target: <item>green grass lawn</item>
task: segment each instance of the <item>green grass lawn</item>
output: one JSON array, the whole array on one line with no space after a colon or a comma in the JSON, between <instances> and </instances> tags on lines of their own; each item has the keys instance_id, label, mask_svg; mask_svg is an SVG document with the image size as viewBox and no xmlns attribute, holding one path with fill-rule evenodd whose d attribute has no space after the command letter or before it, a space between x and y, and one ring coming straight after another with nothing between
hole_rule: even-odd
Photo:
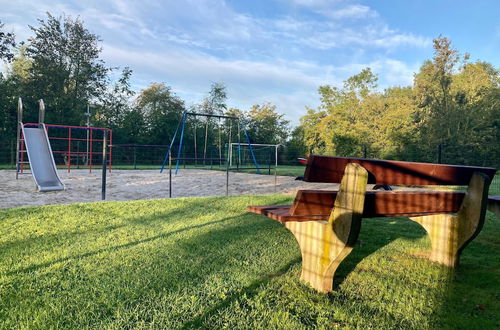
<instances>
[{"instance_id":1,"label":"green grass lawn","mask_svg":"<svg viewBox=\"0 0 500 330\"><path fill-rule=\"evenodd\" d=\"M425 259L430 243L420 225L403 218L364 219L359 243L337 272L335 292L326 295L315 292L299 280L300 252L293 236L278 222L244 211L247 205L291 203L292 197L273 195L257 197L205 198L96 203L35 207L0 210L0 328L218 328L370 328L411 328L488 329L500 327L500 220L489 213L483 231L463 252L460 267L454 273Z\"/></svg>"}]
</instances>

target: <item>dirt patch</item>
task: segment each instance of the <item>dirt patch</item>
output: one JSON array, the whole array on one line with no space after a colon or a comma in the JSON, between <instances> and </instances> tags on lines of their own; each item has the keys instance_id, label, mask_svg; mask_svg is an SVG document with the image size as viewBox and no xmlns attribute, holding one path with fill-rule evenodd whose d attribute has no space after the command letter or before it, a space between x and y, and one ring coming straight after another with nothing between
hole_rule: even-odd
<instances>
[{"instance_id":1,"label":"dirt patch","mask_svg":"<svg viewBox=\"0 0 500 330\"><path fill-rule=\"evenodd\" d=\"M9 208L25 206L52 204L64 204L76 202L92 202L101 200L101 172L97 170L90 173L86 170L59 171L62 180L66 187L66 191L38 193L33 180L30 174L20 175L18 180L15 179L15 170L0 170L0 208ZM160 174L158 170L115 170L107 175L106 200L112 200L116 201L161 198L169 198L169 182L168 173ZM338 185L333 184L297 182L293 177L277 176L276 192L274 185L274 176L239 173L229 173L229 196L268 194L272 193L293 194L300 189L337 189ZM224 196L226 191L226 172L217 171L184 169L179 171L178 175L174 175L172 181L172 197L213 196Z\"/></svg>"}]
</instances>

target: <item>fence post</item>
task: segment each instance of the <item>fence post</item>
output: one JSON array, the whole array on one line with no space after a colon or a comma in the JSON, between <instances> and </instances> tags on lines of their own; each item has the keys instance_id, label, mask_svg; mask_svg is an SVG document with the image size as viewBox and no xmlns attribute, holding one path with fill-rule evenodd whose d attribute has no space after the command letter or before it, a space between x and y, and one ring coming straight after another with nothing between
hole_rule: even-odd
<instances>
[{"instance_id":1,"label":"fence post","mask_svg":"<svg viewBox=\"0 0 500 330\"><path fill-rule=\"evenodd\" d=\"M172 196L172 164L171 149L169 149L168 153L168 157L169 175L169 198L173 197Z\"/></svg>"},{"instance_id":2,"label":"fence post","mask_svg":"<svg viewBox=\"0 0 500 330\"><path fill-rule=\"evenodd\" d=\"M103 156L102 163L102 174L101 193L101 199L105 201L106 195L106 176L107 156L107 131L104 131L103 138L103 151L102 158Z\"/></svg>"},{"instance_id":3,"label":"fence post","mask_svg":"<svg viewBox=\"0 0 500 330\"><path fill-rule=\"evenodd\" d=\"M15 143L14 140L11 140L11 160L10 162L11 166L15 166L15 151L14 147Z\"/></svg>"},{"instance_id":4,"label":"fence post","mask_svg":"<svg viewBox=\"0 0 500 330\"><path fill-rule=\"evenodd\" d=\"M81 168L79 166L79 159L80 155L79 148L80 141L77 141L77 146L76 161L77 169Z\"/></svg>"},{"instance_id":5,"label":"fence post","mask_svg":"<svg viewBox=\"0 0 500 330\"><path fill-rule=\"evenodd\" d=\"M137 169L136 164L136 146L133 146L133 161L134 169Z\"/></svg>"}]
</instances>

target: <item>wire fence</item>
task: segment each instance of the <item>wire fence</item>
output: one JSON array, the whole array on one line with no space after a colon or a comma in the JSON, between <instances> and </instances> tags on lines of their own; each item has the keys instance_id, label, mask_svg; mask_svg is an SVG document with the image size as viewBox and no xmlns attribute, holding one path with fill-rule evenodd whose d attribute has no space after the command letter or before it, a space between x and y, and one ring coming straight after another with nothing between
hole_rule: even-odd
<instances>
[{"instance_id":1,"label":"wire fence","mask_svg":"<svg viewBox=\"0 0 500 330\"><path fill-rule=\"evenodd\" d=\"M476 146L458 145L436 145L433 152L423 153L418 151L401 153L396 157L382 156L367 147L361 146L354 152L342 156L391 159L396 160L476 166L486 166L500 169L500 155L496 153L490 154L486 157L476 152ZM247 144L240 144L242 149L232 146L230 168L243 171L257 173L257 165L261 174L274 174L274 168L276 163L282 168L287 166L292 167L297 166L295 173L300 170L297 159L306 156L303 149L290 146L279 146L277 154L277 161L274 147L253 147L253 158ZM113 144L112 149L112 165L114 169L160 169L167 154L169 145L123 144ZM198 146L196 151L193 146L185 145L180 154L176 148L172 148L172 158L182 158L179 162L179 168L191 168L225 170L228 165L226 159L229 152L227 144L220 149L215 145L208 145L206 149ZM0 141L0 168L9 169L15 169L15 140ZM491 191L500 192L499 173L492 184ZM86 148L85 141L76 141L73 147L77 152ZM75 160L73 168L85 167L85 159ZM172 167L176 167L178 161L173 161ZM95 164L99 164L97 158ZM60 154L55 156L61 158Z\"/></svg>"}]
</instances>

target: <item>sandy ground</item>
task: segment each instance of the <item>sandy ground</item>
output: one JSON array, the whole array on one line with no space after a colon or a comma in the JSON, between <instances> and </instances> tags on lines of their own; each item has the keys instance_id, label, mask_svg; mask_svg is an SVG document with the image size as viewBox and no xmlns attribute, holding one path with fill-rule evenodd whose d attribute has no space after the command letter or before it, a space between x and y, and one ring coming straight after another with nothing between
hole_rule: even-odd
<instances>
[{"instance_id":1,"label":"sandy ground","mask_svg":"<svg viewBox=\"0 0 500 330\"><path fill-rule=\"evenodd\" d=\"M0 170L0 208L7 208L51 204L63 204L77 202L101 201L101 171L97 170L90 173L86 170L73 170L69 173L63 170L59 171L62 180L66 187L65 191L42 193L37 191L31 174L23 174L16 180L14 170ZM160 174L158 170L115 170L107 175L106 200L112 200L116 201L161 198L169 198L169 188L168 173ZM220 171L198 170L187 170L180 170L177 176L173 175L172 184L172 197L213 196L224 196L226 187L226 173ZM267 194L275 192L274 176L238 173L229 173L229 196ZM339 185L319 183L308 183L301 181L295 181L293 177L277 176L276 193L289 194L295 194L298 189L336 189Z\"/></svg>"}]
</instances>

